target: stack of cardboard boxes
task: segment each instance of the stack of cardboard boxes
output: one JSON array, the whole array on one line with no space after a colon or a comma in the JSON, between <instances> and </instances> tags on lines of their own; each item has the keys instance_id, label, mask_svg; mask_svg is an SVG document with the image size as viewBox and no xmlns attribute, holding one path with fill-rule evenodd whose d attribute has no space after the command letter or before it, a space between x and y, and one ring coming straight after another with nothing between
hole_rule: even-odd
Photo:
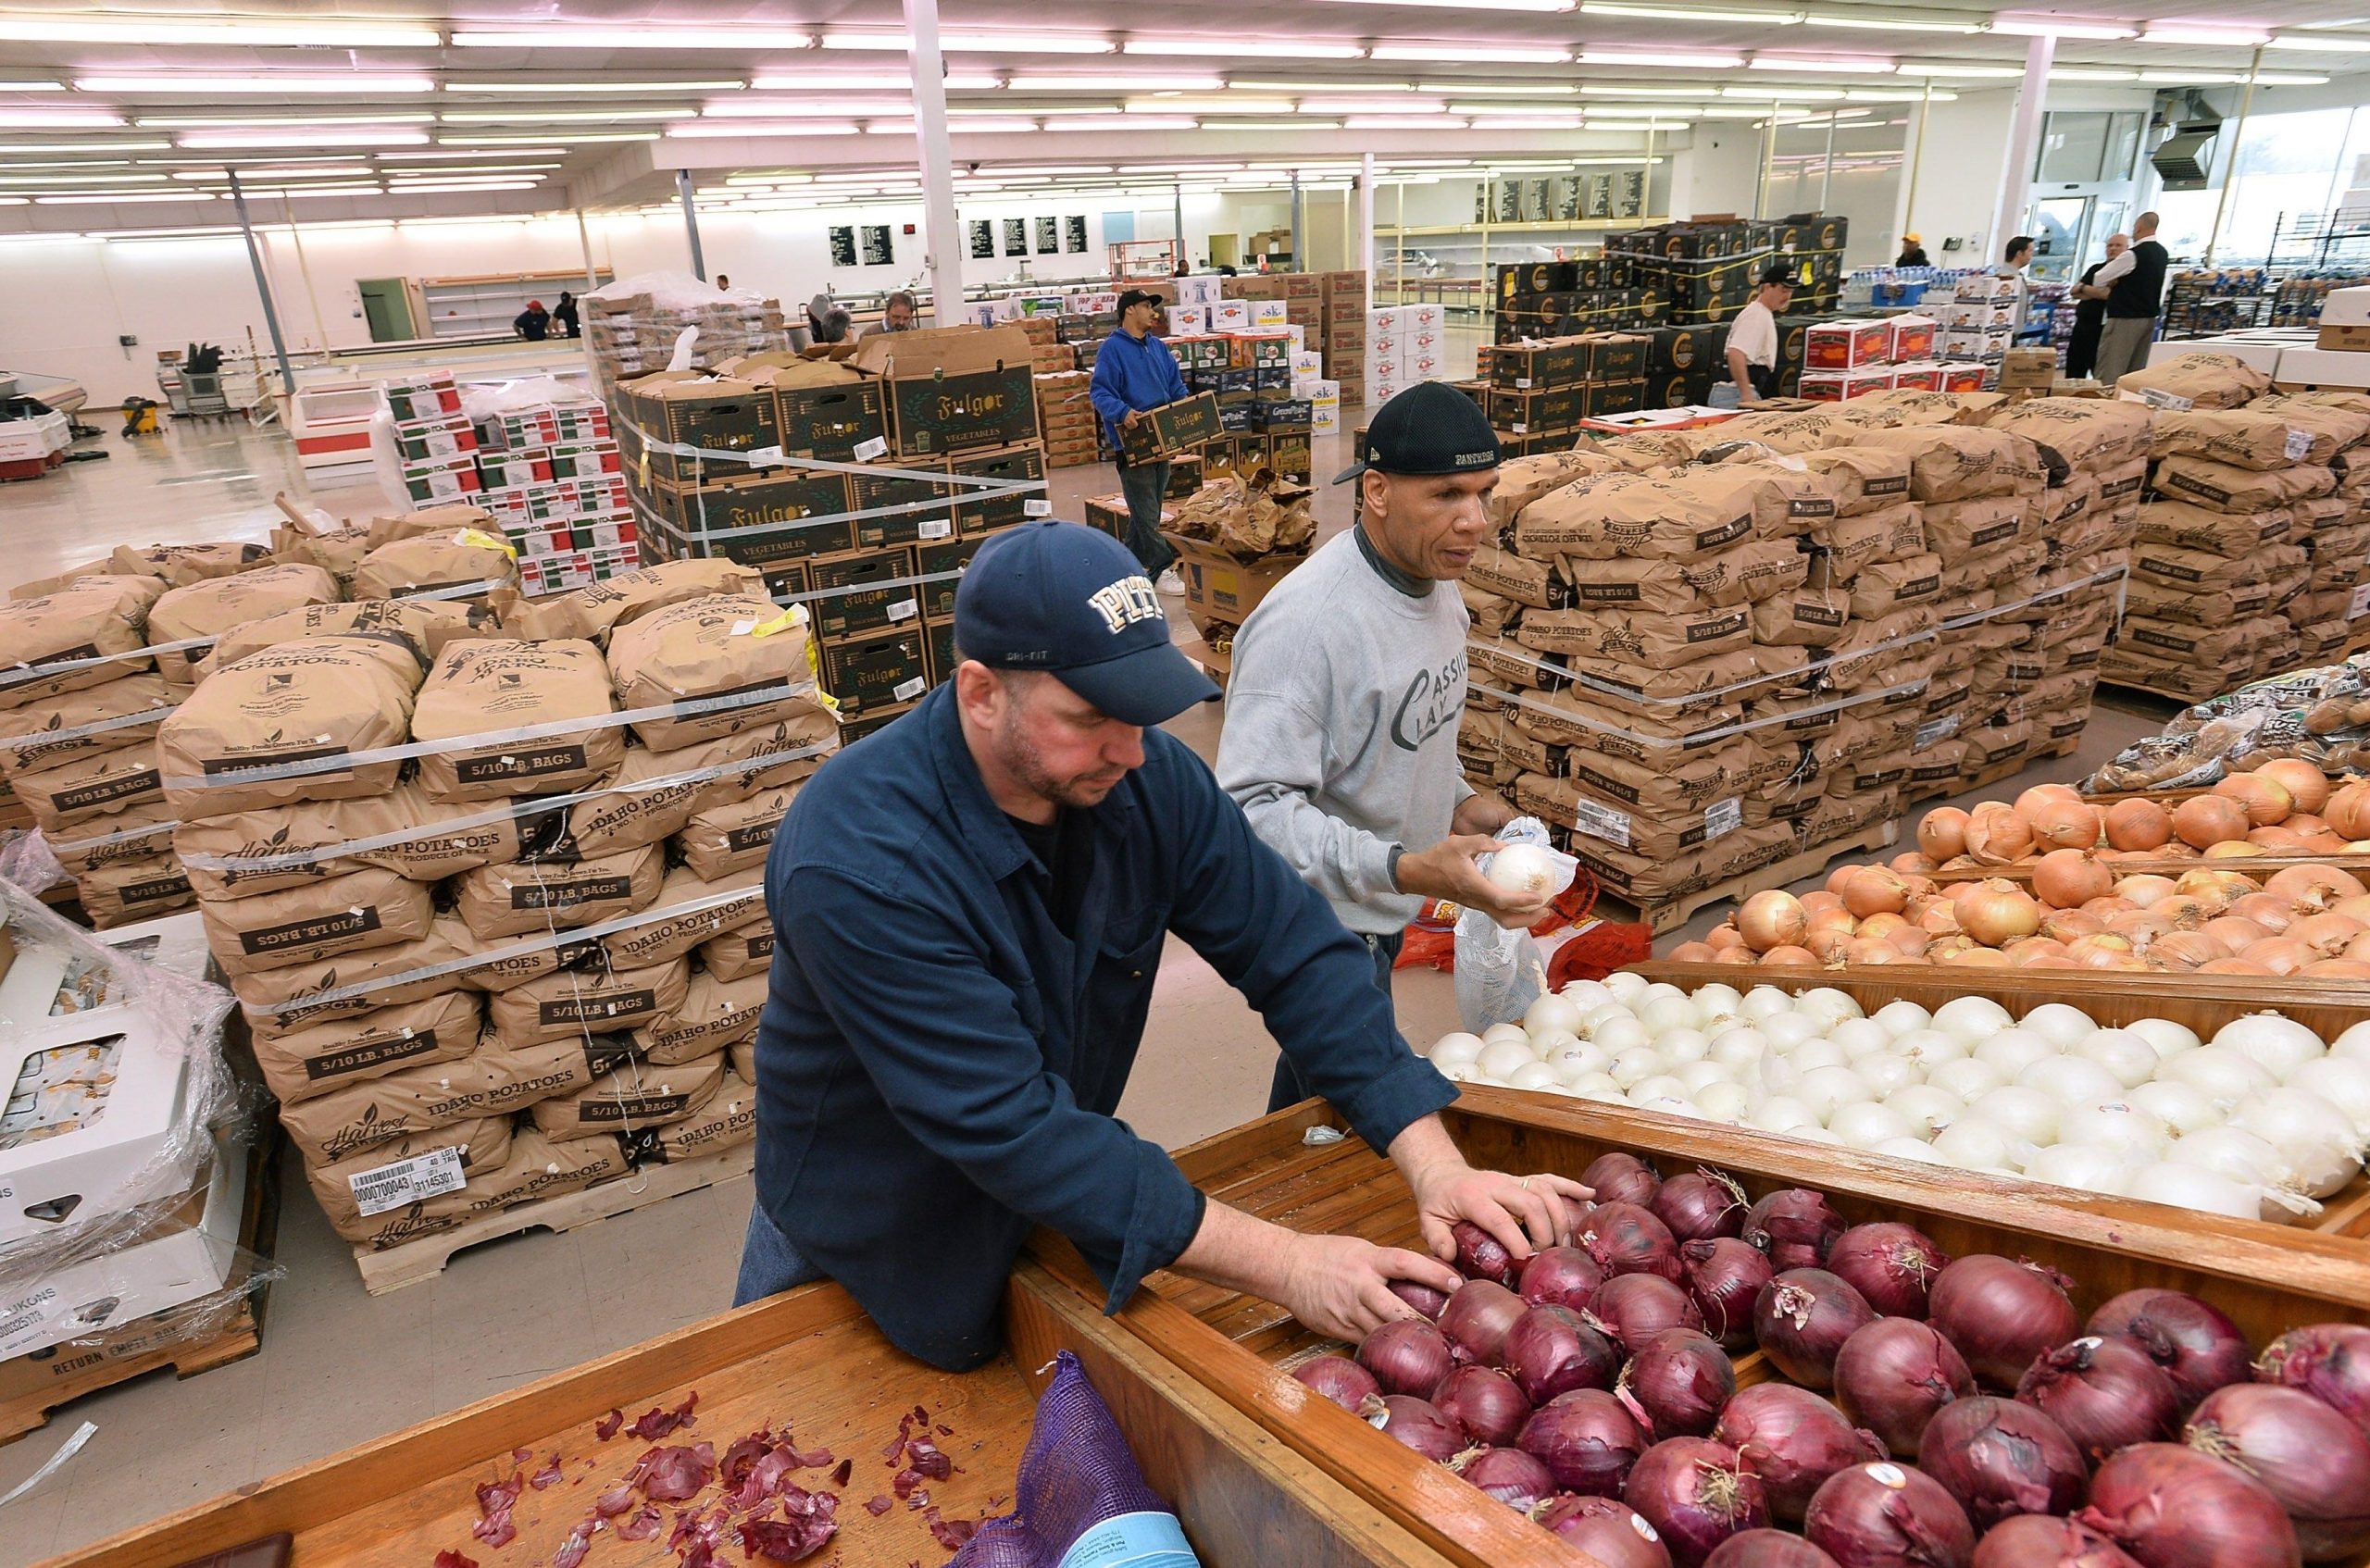
<instances>
[{"instance_id":1,"label":"stack of cardboard boxes","mask_svg":"<svg viewBox=\"0 0 2370 1568\"><path fill-rule=\"evenodd\" d=\"M460 392L452 371L406 374L381 384L381 397L393 424L393 441L402 487L414 506L428 506L473 498L484 486L475 457L480 444L477 432L462 411Z\"/></svg>"},{"instance_id":2,"label":"stack of cardboard boxes","mask_svg":"<svg viewBox=\"0 0 2370 1568\"><path fill-rule=\"evenodd\" d=\"M1592 331L1621 330L1654 326L1667 317L1669 300L1658 278L1642 282L1634 257L1615 251L1600 256L1500 266L1496 280L1496 342L1510 342L1528 339L1567 337Z\"/></svg>"},{"instance_id":3,"label":"stack of cardboard boxes","mask_svg":"<svg viewBox=\"0 0 2370 1568\"><path fill-rule=\"evenodd\" d=\"M677 300L628 280L581 296L582 330L592 349L603 392L619 383L668 368L678 338L686 327L699 327L691 362L693 368L706 368L743 355L781 351L791 347L785 319L779 301L717 294L694 302Z\"/></svg>"},{"instance_id":4,"label":"stack of cardboard boxes","mask_svg":"<svg viewBox=\"0 0 2370 1568\"><path fill-rule=\"evenodd\" d=\"M1840 296L1848 222L1843 218L1810 216L1779 220L1700 219L1662 225L1607 238L1605 261L1621 255L1628 259L1630 278L1657 303L1666 302L1667 317L1644 316L1647 324L1700 325L1730 320L1753 297L1761 274L1773 260L1784 261L1796 284L1794 305L1808 311L1831 311Z\"/></svg>"},{"instance_id":5,"label":"stack of cardboard boxes","mask_svg":"<svg viewBox=\"0 0 2370 1568\"><path fill-rule=\"evenodd\" d=\"M1569 449L1583 420L1644 408L1652 341L1641 335L1595 333L1565 338L1498 345L1491 355L1491 378L1480 397L1498 436L1501 454L1508 456Z\"/></svg>"},{"instance_id":6,"label":"stack of cardboard boxes","mask_svg":"<svg viewBox=\"0 0 2370 1568\"><path fill-rule=\"evenodd\" d=\"M1098 461L1101 449L1099 421L1089 396L1091 371L1069 370L1054 373L1039 373L1034 379L1040 422L1049 468L1086 466Z\"/></svg>"},{"instance_id":7,"label":"stack of cardboard boxes","mask_svg":"<svg viewBox=\"0 0 2370 1568\"><path fill-rule=\"evenodd\" d=\"M1905 314L1875 319L1821 322L1804 329L1796 395L1813 402L1846 402L1890 391L1966 392L1983 390L1986 367L1971 360L1946 362L1937 358L1938 323L1923 315Z\"/></svg>"}]
</instances>

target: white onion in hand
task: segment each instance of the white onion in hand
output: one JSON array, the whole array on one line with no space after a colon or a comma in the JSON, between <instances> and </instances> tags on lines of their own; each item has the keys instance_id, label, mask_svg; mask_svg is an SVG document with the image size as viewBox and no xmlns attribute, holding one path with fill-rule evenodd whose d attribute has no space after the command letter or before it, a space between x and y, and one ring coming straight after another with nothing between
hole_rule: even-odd
<instances>
[{"instance_id":1,"label":"white onion in hand","mask_svg":"<svg viewBox=\"0 0 2370 1568\"><path fill-rule=\"evenodd\" d=\"M1494 886L1532 901L1543 902L1560 894L1572 879L1548 850L1537 845L1516 843L1493 852L1485 877Z\"/></svg>"}]
</instances>

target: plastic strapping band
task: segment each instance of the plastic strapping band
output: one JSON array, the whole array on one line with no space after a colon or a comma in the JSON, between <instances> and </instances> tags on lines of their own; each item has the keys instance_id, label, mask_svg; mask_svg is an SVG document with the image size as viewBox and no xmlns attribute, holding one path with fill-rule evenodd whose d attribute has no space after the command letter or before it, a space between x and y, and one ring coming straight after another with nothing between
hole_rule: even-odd
<instances>
[{"instance_id":1,"label":"plastic strapping band","mask_svg":"<svg viewBox=\"0 0 2370 1568\"><path fill-rule=\"evenodd\" d=\"M67 741L146 724L159 724L177 711L179 703L121 715L67 729L33 731L20 736L0 737L0 749L16 750Z\"/></svg>"},{"instance_id":2,"label":"plastic strapping band","mask_svg":"<svg viewBox=\"0 0 2370 1568\"><path fill-rule=\"evenodd\" d=\"M1840 699L1762 718L1750 719L1678 738L1646 735L1593 720L1568 708L1560 707L1531 695L1476 683L1470 688L1498 700L1554 716L1559 721L1655 748L1678 747L1690 750L1728 738L1829 712L1838 712L1921 691L1931 682L1919 679L1865 693L1854 693Z\"/></svg>"}]
</instances>

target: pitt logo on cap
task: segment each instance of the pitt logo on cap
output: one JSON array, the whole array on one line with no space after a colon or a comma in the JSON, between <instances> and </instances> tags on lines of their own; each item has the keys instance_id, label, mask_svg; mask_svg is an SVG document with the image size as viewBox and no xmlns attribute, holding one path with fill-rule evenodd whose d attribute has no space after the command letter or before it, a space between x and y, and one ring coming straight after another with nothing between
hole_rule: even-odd
<instances>
[{"instance_id":1,"label":"pitt logo on cap","mask_svg":"<svg viewBox=\"0 0 2370 1568\"><path fill-rule=\"evenodd\" d=\"M1103 618L1108 630L1115 635L1138 621L1165 619L1154 587L1148 578L1140 574L1124 578L1098 591L1090 597L1089 604Z\"/></svg>"}]
</instances>

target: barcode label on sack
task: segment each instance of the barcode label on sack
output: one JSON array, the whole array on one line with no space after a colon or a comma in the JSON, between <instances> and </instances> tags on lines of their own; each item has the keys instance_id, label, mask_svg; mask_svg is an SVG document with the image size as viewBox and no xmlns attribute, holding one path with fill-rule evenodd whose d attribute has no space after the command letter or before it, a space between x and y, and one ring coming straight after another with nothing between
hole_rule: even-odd
<instances>
[{"instance_id":1,"label":"barcode label on sack","mask_svg":"<svg viewBox=\"0 0 2370 1568\"><path fill-rule=\"evenodd\" d=\"M2151 406L2177 412L2188 412L2193 410L2195 402L2192 398L2153 388L2139 389L2140 399Z\"/></svg>"},{"instance_id":2,"label":"barcode label on sack","mask_svg":"<svg viewBox=\"0 0 2370 1568\"><path fill-rule=\"evenodd\" d=\"M2354 589L2351 597L2346 618L2351 621L2370 613L2370 583Z\"/></svg>"},{"instance_id":3,"label":"barcode label on sack","mask_svg":"<svg viewBox=\"0 0 2370 1568\"><path fill-rule=\"evenodd\" d=\"M1630 844L1630 820L1628 815L1583 798L1574 804L1576 830L1607 840L1626 850Z\"/></svg>"},{"instance_id":4,"label":"barcode label on sack","mask_svg":"<svg viewBox=\"0 0 2370 1568\"><path fill-rule=\"evenodd\" d=\"M920 541L929 541L943 540L953 536L954 527L951 518L928 518L919 523L917 531Z\"/></svg>"},{"instance_id":5,"label":"barcode label on sack","mask_svg":"<svg viewBox=\"0 0 2370 1568\"><path fill-rule=\"evenodd\" d=\"M1053 504L1050 499L1040 498L1025 500L1023 505L1024 515L1029 517L1047 517L1053 515Z\"/></svg>"},{"instance_id":6,"label":"barcode label on sack","mask_svg":"<svg viewBox=\"0 0 2370 1568\"><path fill-rule=\"evenodd\" d=\"M919 696L927 688L927 680L921 677L916 677L892 688L892 694L896 701L909 701Z\"/></svg>"},{"instance_id":7,"label":"barcode label on sack","mask_svg":"<svg viewBox=\"0 0 2370 1568\"><path fill-rule=\"evenodd\" d=\"M860 463L872 461L885 454L888 449L888 442L884 437L874 437L855 444L852 454L854 460Z\"/></svg>"},{"instance_id":8,"label":"barcode label on sack","mask_svg":"<svg viewBox=\"0 0 2370 1568\"><path fill-rule=\"evenodd\" d=\"M886 612L887 618L893 623L914 617L918 612L917 600L908 599L890 604Z\"/></svg>"},{"instance_id":9,"label":"barcode label on sack","mask_svg":"<svg viewBox=\"0 0 2370 1568\"><path fill-rule=\"evenodd\" d=\"M2284 451L2287 460L2291 463L2301 462L2310 452L2313 442L2313 437L2309 431L2291 428L2286 433Z\"/></svg>"},{"instance_id":10,"label":"barcode label on sack","mask_svg":"<svg viewBox=\"0 0 2370 1568\"><path fill-rule=\"evenodd\" d=\"M1958 715L1949 715L1922 723L1915 732L1914 749L1924 750L1949 737L1956 730L1959 721Z\"/></svg>"},{"instance_id":11,"label":"barcode label on sack","mask_svg":"<svg viewBox=\"0 0 2370 1568\"><path fill-rule=\"evenodd\" d=\"M1713 803L1704 812L1705 835L1707 842L1742 828L1740 798Z\"/></svg>"},{"instance_id":12,"label":"barcode label on sack","mask_svg":"<svg viewBox=\"0 0 2370 1568\"><path fill-rule=\"evenodd\" d=\"M462 1146L451 1146L354 1175L347 1178L361 1216L371 1216L422 1200L461 1188L465 1181Z\"/></svg>"}]
</instances>

